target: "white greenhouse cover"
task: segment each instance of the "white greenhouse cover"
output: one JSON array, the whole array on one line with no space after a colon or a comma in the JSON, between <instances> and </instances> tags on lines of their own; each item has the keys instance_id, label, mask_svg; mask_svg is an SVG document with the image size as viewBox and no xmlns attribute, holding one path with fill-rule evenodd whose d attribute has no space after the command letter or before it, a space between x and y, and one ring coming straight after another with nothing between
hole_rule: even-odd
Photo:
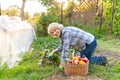
<instances>
[{"instance_id":1,"label":"white greenhouse cover","mask_svg":"<svg viewBox=\"0 0 120 80\"><path fill-rule=\"evenodd\" d=\"M22 60L23 55L28 51L31 45L33 40L35 39L35 32L33 26L24 21L20 21L22 20L18 17L12 17L4 16L0 16L0 66L5 65L3 64L7 63L8 67L11 68L18 64L20 60Z\"/></svg>"}]
</instances>

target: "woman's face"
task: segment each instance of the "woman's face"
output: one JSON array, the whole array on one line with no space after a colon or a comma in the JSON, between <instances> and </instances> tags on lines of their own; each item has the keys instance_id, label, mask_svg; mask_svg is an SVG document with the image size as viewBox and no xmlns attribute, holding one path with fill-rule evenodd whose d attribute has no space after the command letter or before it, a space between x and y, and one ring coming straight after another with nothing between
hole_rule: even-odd
<instances>
[{"instance_id":1,"label":"woman's face","mask_svg":"<svg viewBox=\"0 0 120 80\"><path fill-rule=\"evenodd\" d=\"M61 36L60 35L60 30L58 29L56 29L51 32L52 36L57 37Z\"/></svg>"}]
</instances>

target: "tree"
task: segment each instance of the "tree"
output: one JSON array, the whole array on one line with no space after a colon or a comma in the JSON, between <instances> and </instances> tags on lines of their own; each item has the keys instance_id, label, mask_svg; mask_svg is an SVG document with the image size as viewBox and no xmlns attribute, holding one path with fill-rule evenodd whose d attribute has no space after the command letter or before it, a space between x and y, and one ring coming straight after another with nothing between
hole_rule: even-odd
<instances>
[{"instance_id":1,"label":"tree","mask_svg":"<svg viewBox=\"0 0 120 80\"><path fill-rule=\"evenodd\" d=\"M47 35L47 29L48 25L52 22L60 22L60 3L56 2L56 0L40 0L41 4L47 7L47 13L42 13L37 24L37 29L36 33L37 31L37 36L43 36Z\"/></svg>"},{"instance_id":2,"label":"tree","mask_svg":"<svg viewBox=\"0 0 120 80\"><path fill-rule=\"evenodd\" d=\"M48 9L54 6L55 4L56 6L55 2L56 4L56 0L39 0L37 1L41 1L40 2L42 5L47 7Z\"/></svg>"},{"instance_id":3,"label":"tree","mask_svg":"<svg viewBox=\"0 0 120 80\"><path fill-rule=\"evenodd\" d=\"M72 0L68 0L68 4L65 10L64 9L65 14L65 18L68 19L68 24L71 24L72 22L72 20L71 19L74 6L75 5L74 0L70 1ZM66 21L65 20L65 22L66 22Z\"/></svg>"},{"instance_id":4,"label":"tree","mask_svg":"<svg viewBox=\"0 0 120 80\"><path fill-rule=\"evenodd\" d=\"M19 16L20 14L19 15L20 11L20 8L16 5L12 5L6 10L6 14L9 16Z\"/></svg>"},{"instance_id":5,"label":"tree","mask_svg":"<svg viewBox=\"0 0 120 80\"><path fill-rule=\"evenodd\" d=\"M114 0L112 0L112 15L111 13L112 17L111 15L110 27L110 33L112 36L113 32L113 29L112 31L113 25L114 13Z\"/></svg>"},{"instance_id":6,"label":"tree","mask_svg":"<svg viewBox=\"0 0 120 80\"><path fill-rule=\"evenodd\" d=\"M27 0L22 0L22 4L21 13L20 15L22 20L24 20L24 9L26 1Z\"/></svg>"}]
</instances>

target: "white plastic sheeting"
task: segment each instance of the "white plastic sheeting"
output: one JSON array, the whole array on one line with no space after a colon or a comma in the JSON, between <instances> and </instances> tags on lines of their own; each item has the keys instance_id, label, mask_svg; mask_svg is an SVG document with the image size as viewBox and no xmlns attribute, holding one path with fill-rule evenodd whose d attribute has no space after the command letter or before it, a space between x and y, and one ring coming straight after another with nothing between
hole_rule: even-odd
<instances>
[{"instance_id":1,"label":"white plastic sheeting","mask_svg":"<svg viewBox=\"0 0 120 80\"><path fill-rule=\"evenodd\" d=\"M0 64L1 66L5 64L6 62L9 68L11 68L18 64L21 60L23 56L29 49L32 43L32 42L35 38L35 34L33 26L24 21L20 21L22 20L18 17L12 17L4 16L0 16Z\"/></svg>"}]
</instances>

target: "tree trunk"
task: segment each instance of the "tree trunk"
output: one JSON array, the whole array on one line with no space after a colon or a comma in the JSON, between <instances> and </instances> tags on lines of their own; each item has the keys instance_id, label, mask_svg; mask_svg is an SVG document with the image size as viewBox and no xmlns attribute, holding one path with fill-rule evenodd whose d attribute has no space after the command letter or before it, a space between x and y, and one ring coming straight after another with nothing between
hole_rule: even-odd
<instances>
[{"instance_id":1,"label":"tree trunk","mask_svg":"<svg viewBox=\"0 0 120 80\"><path fill-rule=\"evenodd\" d=\"M63 2L61 2L61 20L60 21L62 25L63 22Z\"/></svg>"},{"instance_id":2,"label":"tree trunk","mask_svg":"<svg viewBox=\"0 0 120 80\"><path fill-rule=\"evenodd\" d=\"M103 3L101 1L100 10L100 31L102 27L103 18L102 20L103 16Z\"/></svg>"},{"instance_id":3,"label":"tree trunk","mask_svg":"<svg viewBox=\"0 0 120 80\"><path fill-rule=\"evenodd\" d=\"M110 23L110 35L112 35L113 31L112 29L113 25L114 12L114 0L112 0L112 15Z\"/></svg>"},{"instance_id":4,"label":"tree trunk","mask_svg":"<svg viewBox=\"0 0 120 80\"><path fill-rule=\"evenodd\" d=\"M21 19L22 20L24 20L24 9L26 0L23 0L21 10L21 15L20 13Z\"/></svg>"},{"instance_id":5,"label":"tree trunk","mask_svg":"<svg viewBox=\"0 0 120 80\"><path fill-rule=\"evenodd\" d=\"M96 0L96 14L98 10L98 0Z\"/></svg>"}]
</instances>

